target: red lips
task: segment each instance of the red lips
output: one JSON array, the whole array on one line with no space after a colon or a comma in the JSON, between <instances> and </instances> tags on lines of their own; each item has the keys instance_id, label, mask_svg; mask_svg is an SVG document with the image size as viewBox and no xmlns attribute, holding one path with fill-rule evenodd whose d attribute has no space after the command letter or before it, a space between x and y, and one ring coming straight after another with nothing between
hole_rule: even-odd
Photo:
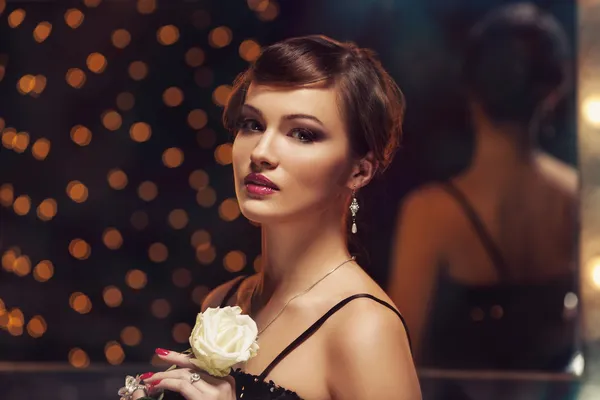
<instances>
[{"instance_id":1,"label":"red lips","mask_svg":"<svg viewBox=\"0 0 600 400\"><path fill-rule=\"evenodd\" d=\"M251 173L245 177L244 182L247 185L253 185L265 187L274 190L279 190L278 186L276 185L264 175L256 173Z\"/></svg>"}]
</instances>

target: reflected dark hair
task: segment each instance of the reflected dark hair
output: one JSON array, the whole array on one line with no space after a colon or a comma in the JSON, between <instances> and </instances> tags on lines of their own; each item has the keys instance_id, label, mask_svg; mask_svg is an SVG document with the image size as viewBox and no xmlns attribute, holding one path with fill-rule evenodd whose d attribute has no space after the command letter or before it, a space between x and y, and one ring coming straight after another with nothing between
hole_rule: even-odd
<instances>
[{"instance_id":1,"label":"reflected dark hair","mask_svg":"<svg viewBox=\"0 0 600 400\"><path fill-rule=\"evenodd\" d=\"M568 46L565 32L553 16L530 3L521 3L505 6L493 11L474 26L470 33L463 71L463 78L470 96L481 105L488 116L495 122L514 122L522 124L529 123L539 105L548 95L567 84L567 66Z\"/></svg>"},{"instance_id":2,"label":"reflected dark hair","mask_svg":"<svg viewBox=\"0 0 600 400\"><path fill-rule=\"evenodd\" d=\"M321 87L334 87L338 90L341 110L350 139L353 156L364 157L369 151L373 152L377 170L381 172L390 164L401 139L405 105L403 94L394 81L383 68L371 50L359 48L352 43L342 43L321 35L313 35L288 39L266 47L253 65L236 79L232 92L223 114L223 123L230 132L237 133L241 108L245 101L247 91L251 83L294 88L315 85Z\"/></svg>"}]
</instances>

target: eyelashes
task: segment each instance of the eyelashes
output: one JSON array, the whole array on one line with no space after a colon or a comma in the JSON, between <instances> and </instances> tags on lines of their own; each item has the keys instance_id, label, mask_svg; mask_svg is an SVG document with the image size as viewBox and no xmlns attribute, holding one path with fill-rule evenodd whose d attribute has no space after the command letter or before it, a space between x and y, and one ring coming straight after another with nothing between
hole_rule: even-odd
<instances>
[{"instance_id":1,"label":"eyelashes","mask_svg":"<svg viewBox=\"0 0 600 400\"><path fill-rule=\"evenodd\" d=\"M303 143L313 143L323 138L323 134L308 128L294 128L286 135ZM264 131L265 129L261 123L256 119L253 118L241 117L236 125L238 133L246 134L247 133L259 133Z\"/></svg>"}]
</instances>

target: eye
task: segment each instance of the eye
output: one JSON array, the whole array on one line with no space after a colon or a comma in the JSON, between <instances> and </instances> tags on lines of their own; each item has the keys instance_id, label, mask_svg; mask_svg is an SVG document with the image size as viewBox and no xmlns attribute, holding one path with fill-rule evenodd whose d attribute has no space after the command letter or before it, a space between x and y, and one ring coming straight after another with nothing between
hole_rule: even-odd
<instances>
[{"instance_id":1,"label":"eye","mask_svg":"<svg viewBox=\"0 0 600 400\"><path fill-rule=\"evenodd\" d=\"M238 130L246 132L259 132L263 130L263 128L261 124L255 119L249 118L242 118L238 124Z\"/></svg>"},{"instance_id":2,"label":"eye","mask_svg":"<svg viewBox=\"0 0 600 400\"><path fill-rule=\"evenodd\" d=\"M302 142L307 143L311 143L315 141L317 137L317 135L310 130L308 129L295 129L291 132L290 136Z\"/></svg>"}]
</instances>

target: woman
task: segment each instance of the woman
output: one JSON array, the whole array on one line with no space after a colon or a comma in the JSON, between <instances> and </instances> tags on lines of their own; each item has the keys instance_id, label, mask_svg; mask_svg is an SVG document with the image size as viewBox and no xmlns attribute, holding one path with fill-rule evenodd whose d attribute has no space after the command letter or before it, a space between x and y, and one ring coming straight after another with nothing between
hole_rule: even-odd
<instances>
[{"instance_id":1,"label":"woman","mask_svg":"<svg viewBox=\"0 0 600 400\"><path fill-rule=\"evenodd\" d=\"M420 391L402 318L383 291L348 254L346 217L355 193L389 165L400 138L404 104L401 92L370 51L321 36L310 36L290 39L267 47L252 67L238 78L224 113L224 125L235 133L232 156L236 194L243 216L262 225L262 272L246 279L236 279L216 288L207 298L202 308L238 305L257 322L259 333L259 353L225 379L217 379L200 372L203 380L189 381L193 369L187 357L179 353L157 350L161 358L180 367L171 371L142 376L151 394L162 389L177 392L188 400L273 399L420 399ZM144 395L137 391L134 400Z\"/></svg>"},{"instance_id":2,"label":"woman","mask_svg":"<svg viewBox=\"0 0 600 400\"><path fill-rule=\"evenodd\" d=\"M432 184L413 192L403 203L396 236L394 262L389 293L405 316L413 335L415 356L419 365L438 368L564 370L574 354L576 289L577 177L573 169L539 150L536 141L540 121L547 117L565 92L567 81L566 41L564 32L553 17L530 4L513 4L492 12L471 30L464 68L464 74L476 144L469 169L448 182Z\"/></svg>"}]
</instances>

